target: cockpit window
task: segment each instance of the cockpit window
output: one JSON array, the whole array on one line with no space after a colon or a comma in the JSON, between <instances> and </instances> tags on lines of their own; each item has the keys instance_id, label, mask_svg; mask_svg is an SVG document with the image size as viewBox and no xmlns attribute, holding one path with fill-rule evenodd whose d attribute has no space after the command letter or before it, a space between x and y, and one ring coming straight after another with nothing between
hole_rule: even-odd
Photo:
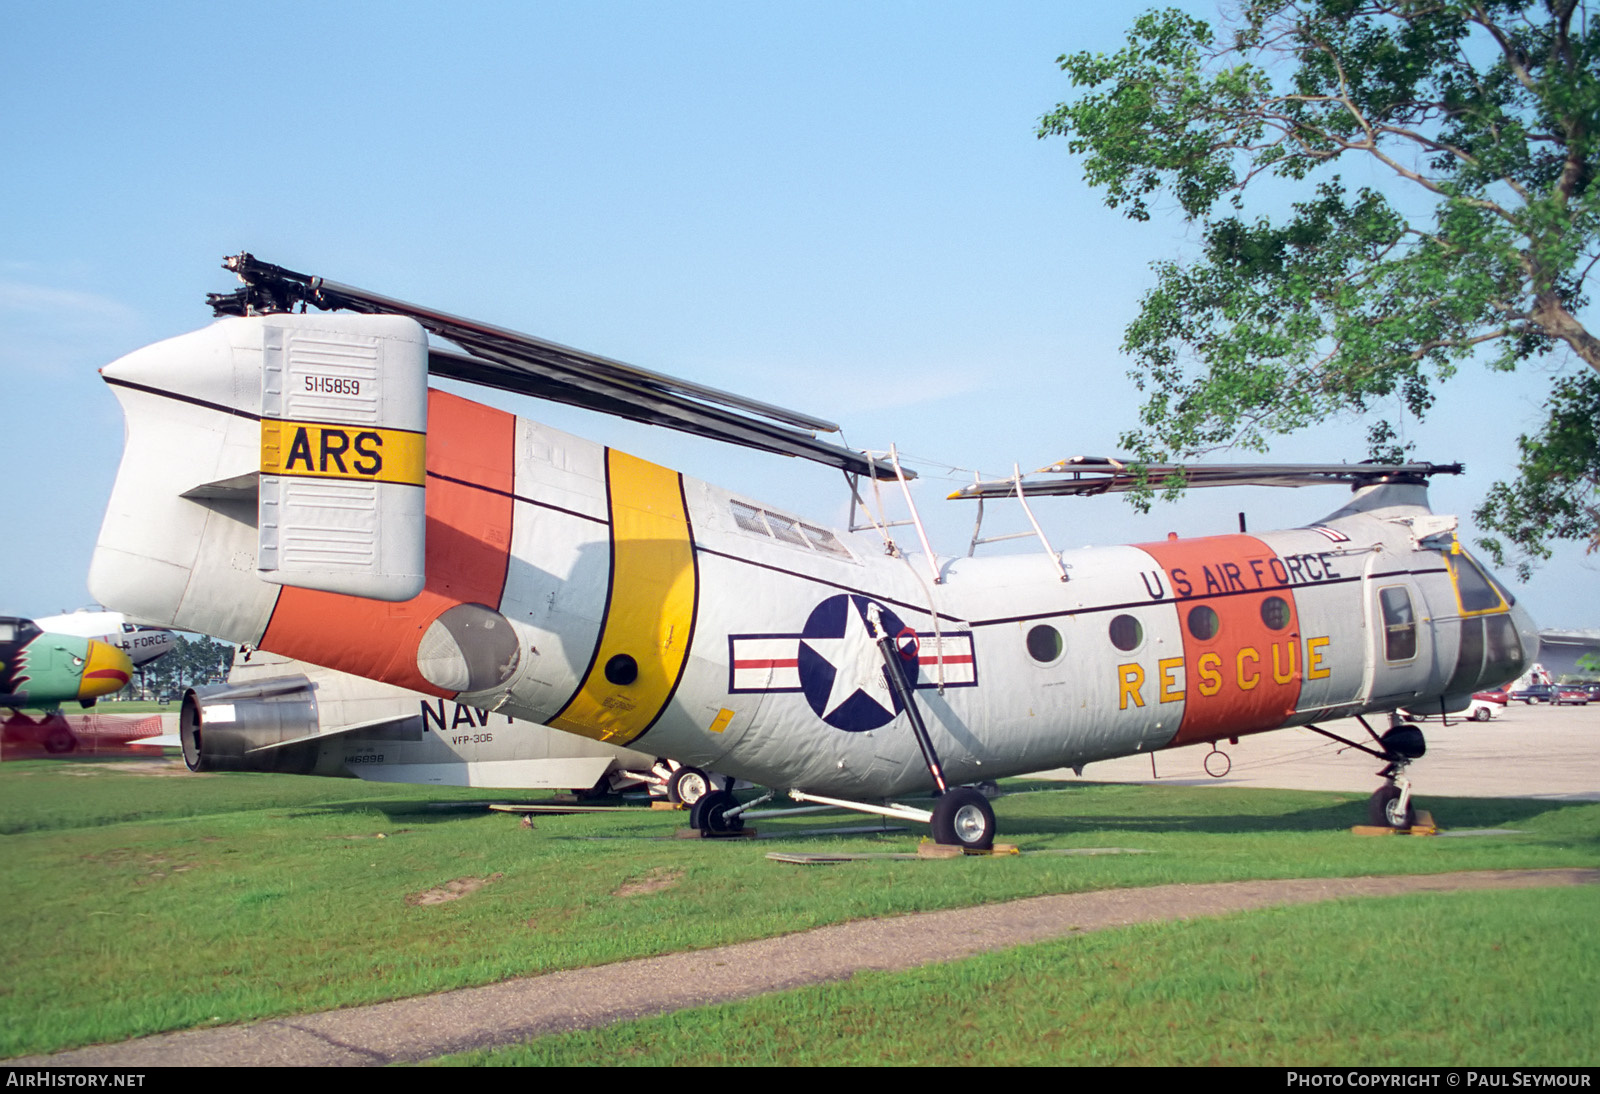
<instances>
[{"instance_id":1,"label":"cockpit window","mask_svg":"<svg viewBox=\"0 0 1600 1094\"><path fill-rule=\"evenodd\" d=\"M1486 619L1487 642L1484 679L1503 679L1514 676L1522 670L1525 657L1514 623L1508 614Z\"/></svg>"},{"instance_id":2,"label":"cockpit window","mask_svg":"<svg viewBox=\"0 0 1600 1094\"><path fill-rule=\"evenodd\" d=\"M1465 614L1499 611L1505 610L1511 602L1508 597L1504 597L1473 558L1463 553L1448 556L1461 610Z\"/></svg>"}]
</instances>

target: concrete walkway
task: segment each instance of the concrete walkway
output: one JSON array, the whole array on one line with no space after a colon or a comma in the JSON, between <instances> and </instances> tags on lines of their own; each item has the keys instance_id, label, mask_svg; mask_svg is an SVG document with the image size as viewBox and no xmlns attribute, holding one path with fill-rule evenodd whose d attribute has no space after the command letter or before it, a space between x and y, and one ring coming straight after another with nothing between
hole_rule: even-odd
<instances>
[{"instance_id":1,"label":"concrete walkway","mask_svg":"<svg viewBox=\"0 0 1600 1094\"><path fill-rule=\"evenodd\" d=\"M1600 869L1459 872L1445 875L1255 881L1124 889L1031 898L1002 904L853 922L737 945L569 971L386 1003L231 1027L189 1031L5 1062L11 1066L84 1066L130 1068L169 1066L371 1065L423 1060L451 1052L517 1043L539 1036L851 977L857 970L899 970L1086 932L1146 922L1221 915L1248 910L1345 898L1481 889L1600 884Z\"/></svg>"}]
</instances>

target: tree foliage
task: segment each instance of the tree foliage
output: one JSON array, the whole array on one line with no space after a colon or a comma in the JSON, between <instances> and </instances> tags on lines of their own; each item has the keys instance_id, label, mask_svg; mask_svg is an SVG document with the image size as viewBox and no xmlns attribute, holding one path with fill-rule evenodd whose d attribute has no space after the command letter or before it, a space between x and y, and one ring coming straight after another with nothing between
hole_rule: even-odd
<instances>
[{"instance_id":1,"label":"tree foliage","mask_svg":"<svg viewBox=\"0 0 1600 1094\"><path fill-rule=\"evenodd\" d=\"M224 682L233 663L234 647L214 639L202 636L191 639L179 635L168 652L141 667L144 686L157 693L180 692L190 686Z\"/></svg>"},{"instance_id":2,"label":"tree foliage","mask_svg":"<svg viewBox=\"0 0 1600 1094\"><path fill-rule=\"evenodd\" d=\"M1394 458L1395 414L1425 415L1436 386L1470 358L1505 371L1549 354L1575 370L1552 383L1545 427L1523 439L1519 479L1495 485L1476 517L1503 538L1484 542L1500 562L1508 544L1527 557L1547 557L1551 539L1600 539L1600 455L1594 425L1600 406L1599 342L1582 320L1588 278L1600 253L1600 202L1592 185L1600 149L1600 17L1575 0L1246 0L1225 35L1181 11L1153 11L1137 19L1121 52L1062 56L1060 64L1080 93L1042 118L1039 135L1064 135L1109 204L1141 222L1164 200L1200 226L1200 254L1190 262L1162 262L1125 341L1145 403L1138 428L1122 438L1137 458L1154 462L1233 444L1263 450L1270 437L1348 413L1367 417L1375 456Z\"/></svg>"}]
</instances>

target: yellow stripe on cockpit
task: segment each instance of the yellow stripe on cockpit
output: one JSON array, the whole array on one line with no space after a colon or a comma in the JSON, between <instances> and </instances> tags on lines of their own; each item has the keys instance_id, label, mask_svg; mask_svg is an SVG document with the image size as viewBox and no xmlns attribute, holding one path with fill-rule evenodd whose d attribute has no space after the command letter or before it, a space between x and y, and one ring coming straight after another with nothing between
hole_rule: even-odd
<instances>
[{"instance_id":1,"label":"yellow stripe on cockpit","mask_svg":"<svg viewBox=\"0 0 1600 1094\"><path fill-rule=\"evenodd\" d=\"M684 671L696 613L698 585L691 531L679 474L668 469L610 449L606 450L611 539L610 588L596 652L579 689L548 725L618 745L626 745L650 727L671 698Z\"/></svg>"}]
</instances>

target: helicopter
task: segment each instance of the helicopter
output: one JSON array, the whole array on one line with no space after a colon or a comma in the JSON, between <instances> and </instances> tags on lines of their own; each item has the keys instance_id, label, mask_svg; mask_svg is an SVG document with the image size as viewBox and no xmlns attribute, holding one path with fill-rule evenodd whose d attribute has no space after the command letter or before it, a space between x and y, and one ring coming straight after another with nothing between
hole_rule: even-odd
<instances>
[{"instance_id":1,"label":"helicopter","mask_svg":"<svg viewBox=\"0 0 1600 1094\"><path fill-rule=\"evenodd\" d=\"M920 550L901 546L870 496L907 487L914 474L895 453L861 452L822 438L833 422L261 261L245 252L224 261L244 287L211 297L212 325L135 351L101 370L125 411L128 439L90 571L90 589L101 603L141 619L194 631L769 787L751 802L717 789L695 803L690 823L708 837L740 832L747 811L777 796L929 824L936 842L976 851L994 846L995 813L975 782L1300 725L1335 737L1383 762L1369 811L1376 824L1407 828L1415 817L1406 769L1427 747L1414 723L1373 726L1366 715L1465 708L1473 691L1516 678L1538 648L1529 614L1457 541L1457 518L1430 511L1426 483L1460 465L1380 464L1169 466L1082 457L958 489L951 497L978 504L1012 498L1026 510L1042 549L1014 555L937 556L911 506ZM841 469L868 523L838 529L477 401L428 387L430 375L532 395ZM1033 517L1030 499L1157 487L1177 478L1189 486L1341 484L1349 496L1323 520L1291 529L1055 551ZM1358 716L1370 739L1339 738L1318 723ZM933 790L932 810L893 800Z\"/></svg>"}]
</instances>

